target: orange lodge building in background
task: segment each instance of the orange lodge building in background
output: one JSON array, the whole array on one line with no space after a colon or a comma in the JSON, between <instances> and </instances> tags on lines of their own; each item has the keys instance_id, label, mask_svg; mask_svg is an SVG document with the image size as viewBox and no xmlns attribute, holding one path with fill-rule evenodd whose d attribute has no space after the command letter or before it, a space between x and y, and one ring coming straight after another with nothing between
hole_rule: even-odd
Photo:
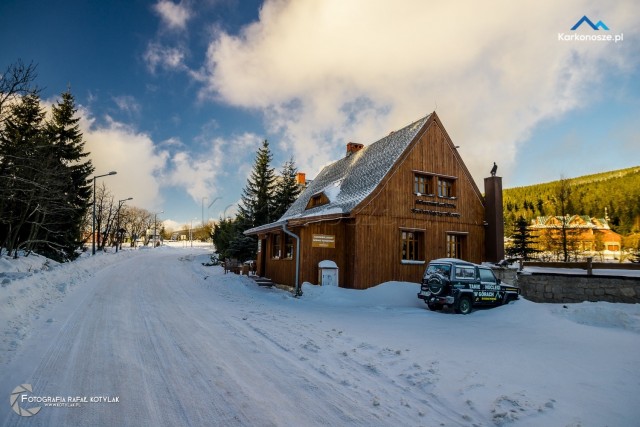
<instances>
[{"instance_id":1,"label":"orange lodge building in background","mask_svg":"<svg viewBox=\"0 0 640 427\"><path fill-rule=\"evenodd\" d=\"M554 250L554 246L561 245L563 224L567 234L567 243L571 252L588 253L600 253L606 258L615 258L621 256L622 236L611 229L606 218L598 218L586 216L574 215L565 217L559 216L546 216L533 219L530 228L537 238L537 249L544 251Z\"/></svg>"}]
</instances>

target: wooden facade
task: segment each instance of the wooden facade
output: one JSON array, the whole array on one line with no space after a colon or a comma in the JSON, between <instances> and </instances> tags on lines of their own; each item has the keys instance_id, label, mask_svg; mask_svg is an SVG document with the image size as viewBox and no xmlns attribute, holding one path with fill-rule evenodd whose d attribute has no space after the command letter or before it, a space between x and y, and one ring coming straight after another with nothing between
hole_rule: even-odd
<instances>
[{"instance_id":1,"label":"wooden facade","mask_svg":"<svg viewBox=\"0 0 640 427\"><path fill-rule=\"evenodd\" d=\"M346 153L361 158L346 159L343 163L350 162L347 167L338 161L326 167L279 222L247 231L259 236L258 273L278 283L294 286L296 261L295 240L283 232L285 227L300 238L300 282L318 283L318 264L325 259L337 263L340 287L363 289L388 281L419 282L429 259L451 256L481 263L485 252L485 210L483 197L436 114L432 114L401 130L402 134L388 136L356 153ZM389 165L387 172L378 180L359 190L357 181L366 181L367 172L356 168L386 167L386 161ZM313 197L317 202L325 204L324 208L314 206Z\"/></svg>"}]
</instances>

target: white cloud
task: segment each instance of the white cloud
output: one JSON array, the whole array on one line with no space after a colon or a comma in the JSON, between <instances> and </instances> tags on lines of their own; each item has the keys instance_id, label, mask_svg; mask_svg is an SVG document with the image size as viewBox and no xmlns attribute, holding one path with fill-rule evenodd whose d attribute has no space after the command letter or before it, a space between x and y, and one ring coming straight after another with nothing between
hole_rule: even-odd
<instances>
[{"instance_id":1,"label":"white cloud","mask_svg":"<svg viewBox=\"0 0 640 427\"><path fill-rule=\"evenodd\" d=\"M186 28L186 25L192 14L187 5L182 2L178 4L172 2L168 0L161 0L154 5L154 9L160 16L163 22L169 29L176 30L182 30Z\"/></svg>"},{"instance_id":2,"label":"white cloud","mask_svg":"<svg viewBox=\"0 0 640 427\"><path fill-rule=\"evenodd\" d=\"M150 72L155 73L158 68L161 68L167 70L185 70L186 68L184 62L186 55L184 49L177 47L168 47L155 42L150 42L143 56L143 58Z\"/></svg>"},{"instance_id":3,"label":"white cloud","mask_svg":"<svg viewBox=\"0 0 640 427\"><path fill-rule=\"evenodd\" d=\"M630 12L628 2L611 2L604 5L588 0L568 2L443 2L367 0L357 1L324 0L320 2L266 1L261 9L259 21L247 26L237 36L219 30L208 50L206 93L233 105L262 110L270 132L283 135L282 148L294 154L300 169L313 173L322 165L342 154L346 141L369 143L436 109L476 179L486 176L493 161L497 161L504 176L515 173L511 168L517 150L535 126L544 120L577 108L596 91L601 73L611 67L628 71L633 41L617 46L605 43L569 43L558 40L558 32L566 32L586 12L608 23L612 32L631 33L640 26L640 14Z\"/></svg>"},{"instance_id":4,"label":"white cloud","mask_svg":"<svg viewBox=\"0 0 640 427\"><path fill-rule=\"evenodd\" d=\"M183 223L178 222L173 220L168 219L163 221L162 222L162 223L166 230L170 231L175 232L183 230L186 225Z\"/></svg>"},{"instance_id":5,"label":"white cloud","mask_svg":"<svg viewBox=\"0 0 640 427\"><path fill-rule=\"evenodd\" d=\"M81 119L80 124L84 137L86 151L90 152L89 156L95 168L95 174L100 175L116 170L118 175L101 178L112 193L115 199L133 198L132 204L149 210L158 209L163 205L157 176L162 173L166 163L167 153L156 149L152 140L148 135L139 132L121 123L108 119L106 125L97 125L95 120L86 109L80 109L79 114Z\"/></svg>"},{"instance_id":6,"label":"white cloud","mask_svg":"<svg viewBox=\"0 0 640 427\"><path fill-rule=\"evenodd\" d=\"M194 201L200 205L202 198L225 193L224 183L229 179L229 173L240 168L255 151L256 147L260 140L257 136L247 133L236 136L229 140L222 138L214 138L207 142L202 142L203 146L201 153L197 154L183 150L175 152L170 156L168 168L163 175L162 185L184 188Z\"/></svg>"},{"instance_id":7,"label":"white cloud","mask_svg":"<svg viewBox=\"0 0 640 427\"><path fill-rule=\"evenodd\" d=\"M123 95L121 96L114 96L112 99L116 104L119 110L126 113L130 116L138 116L141 111L141 105L137 102L133 96L127 95Z\"/></svg>"}]
</instances>

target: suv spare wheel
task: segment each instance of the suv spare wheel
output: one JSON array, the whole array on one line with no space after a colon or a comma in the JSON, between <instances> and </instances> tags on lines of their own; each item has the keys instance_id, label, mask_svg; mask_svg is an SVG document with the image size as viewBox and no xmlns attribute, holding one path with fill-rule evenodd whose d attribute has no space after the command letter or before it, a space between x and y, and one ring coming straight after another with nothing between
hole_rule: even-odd
<instances>
[{"instance_id":1,"label":"suv spare wheel","mask_svg":"<svg viewBox=\"0 0 640 427\"><path fill-rule=\"evenodd\" d=\"M427 283L430 291L435 295L439 295L443 291L445 284L446 279L441 275L436 273L429 276Z\"/></svg>"}]
</instances>

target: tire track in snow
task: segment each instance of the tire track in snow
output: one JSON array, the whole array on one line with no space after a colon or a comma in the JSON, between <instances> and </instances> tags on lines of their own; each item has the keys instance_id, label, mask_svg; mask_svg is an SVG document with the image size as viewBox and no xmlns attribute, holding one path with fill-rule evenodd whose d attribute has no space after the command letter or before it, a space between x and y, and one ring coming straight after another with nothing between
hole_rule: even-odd
<instances>
[{"instance_id":1,"label":"tire track in snow","mask_svg":"<svg viewBox=\"0 0 640 427\"><path fill-rule=\"evenodd\" d=\"M387 347L381 348L365 342L359 342L354 338L335 330L327 331L321 325L317 326L305 323L305 319L290 318L284 313L277 319L273 319L274 313L256 309L249 315L233 315L225 317L245 326L245 337L262 348L282 353L282 358L300 371L305 371L316 387L325 387L338 396L347 396L338 400L343 404L367 409L369 423L376 418L381 425L387 425L390 419L400 420L409 417L415 420L423 416L437 414L438 418L454 425L469 425L467 413L451 409L451 405L444 403L435 392L433 385L439 381L437 362L433 362L425 369L410 358L403 356L401 351ZM369 382L393 383L393 388L386 390L380 395L361 386Z\"/></svg>"}]
</instances>

